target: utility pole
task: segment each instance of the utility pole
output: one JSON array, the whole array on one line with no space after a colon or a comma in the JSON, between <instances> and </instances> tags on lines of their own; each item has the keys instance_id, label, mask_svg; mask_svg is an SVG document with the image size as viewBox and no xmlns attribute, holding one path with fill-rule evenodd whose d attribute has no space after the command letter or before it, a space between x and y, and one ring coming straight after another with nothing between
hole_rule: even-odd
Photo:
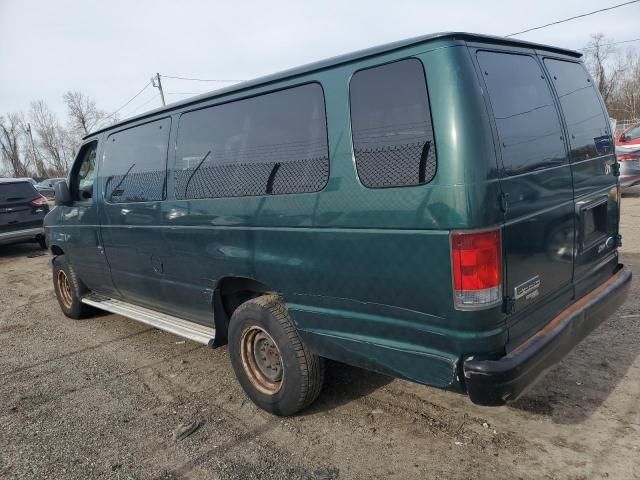
<instances>
[{"instance_id":1,"label":"utility pole","mask_svg":"<svg viewBox=\"0 0 640 480\"><path fill-rule=\"evenodd\" d=\"M155 73L157 74L151 78L151 80L152 86L158 88L159 90L163 106L167 105L166 104L161 82L161 77L159 73Z\"/></svg>"}]
</instances>

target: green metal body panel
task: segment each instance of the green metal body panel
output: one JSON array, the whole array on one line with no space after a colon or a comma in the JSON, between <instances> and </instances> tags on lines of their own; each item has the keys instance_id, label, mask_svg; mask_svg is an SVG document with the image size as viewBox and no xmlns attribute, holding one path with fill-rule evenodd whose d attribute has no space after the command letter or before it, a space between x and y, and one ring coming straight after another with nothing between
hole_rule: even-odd
<instances>
[{"instance_id":1,"label":"green metal body panel","mask_svg":"<svg viewBox=\"0 0 640 480\"><path fill-rule=\"evenodd\" d=\"M103 159L103 143L109 132L159 118L171 116L166 200L154 202L107 204L102 194L101 160L92 206L58 206L44 221L51 243L62 249L91 289L205 324L213 324L213 293L221 278L243 277L257 280L282 295L305 342L315 352L334 359L440 387L463 390L459 360L469 355L501 355L512 338L526 336L574 300L573 263L548 262L546 275L557 278L557 284L548 283L542 299L507 316L502 306L472 312L453 309L449 231L506 226L504 230L506 255L525 261L506 271L506 288L512 288L510 277L542 260L545 240L528 238L540 225L575 220L572 178L584 167L576 166L505 181L496 147L496 133L474 55L475 47L494 47L537 54L532 45L500 39L454 34L425 37L320 63L197 98L131 120L88 137L100 139L98 158ZM316 193L188 200L175 200L173 193L176 131L182 112L309 82L320 82L325 95L331 177L324 189ZM353 155L349 106L349 80L356 70L409 57L418 58L425 67L437 153L437 175L428 185L379 189L365 188L357 178ZM513 198L522 198L506 216L500 207L503 190ZM576 55L548 47L545 53L575 59ZM583 182L585 198L593 194L591 176ZM598 192L611 186L609 180L598 183Z\"/></svg>"}]
</instances>

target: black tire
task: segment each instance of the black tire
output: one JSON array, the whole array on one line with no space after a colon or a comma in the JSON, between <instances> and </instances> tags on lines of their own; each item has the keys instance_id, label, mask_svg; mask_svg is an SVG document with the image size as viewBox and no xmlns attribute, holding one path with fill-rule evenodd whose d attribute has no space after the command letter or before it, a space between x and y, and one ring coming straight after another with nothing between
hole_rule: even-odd
<instances>
[{"instance_id":1,"label":"black tire","mask_svg":"<svg viewBox=\"0 0 640 480\"><path fill-rule=\"evenodd\" d=\"M66 316L72 319L78 319L85 318L92 315L95 311L91 306L82 303L80 299L89 291L79 280L73 269L67 261L64 255L59 255L54 258L53 263L53 283L57 299L61 309Z\"/></svg>"},{"instance_id":2,"label":"black tire","mask_svg":"<svg viewBox=\"0 0 640 480\"><path fill-rule=\"evenodd\" d=\"M239 306L232 315L229 328L229 352L233 368L240 383L246 393L256 405L269 412L283 416L292 415L311 404L318 397L324 382L324 359L309 352L303 343L281 298L277 295L270 294L258 297L248 301ZM262 352L271 353L271 359L276 357L272 350L274 345L281 368L279 381L277 361L265 367L263 362L269 362L264 355L258 359ZM271 378L267 378L262 372L267 368Z\"/></svg>"},{"instance_id":3,"label":"black tire","mask_svg":"<svg viewBox=\"0 0 640 480\"><path fill-rule=\"evenodd\" d=\"M43 235L36 237L36 239L40 247L40 248L45 250L48 248L46 240L46 237Z\"/></svg>"}]
</instances>

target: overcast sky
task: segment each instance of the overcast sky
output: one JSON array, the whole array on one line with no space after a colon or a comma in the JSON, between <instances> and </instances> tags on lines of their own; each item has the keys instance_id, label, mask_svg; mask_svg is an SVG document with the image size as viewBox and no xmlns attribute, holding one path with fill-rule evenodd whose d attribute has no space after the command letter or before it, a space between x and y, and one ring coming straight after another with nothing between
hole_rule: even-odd
<instances>
[{"instance_id":1,"label":"overcast sky","mask_svg":"<svg viewBox=\"0 0 640 480\"><path fill-rule=\"evenodd\" d=\"M28 109L30 101L43 98L58 114L65 114L61 96L66 90L81 90L95 99L100 107L112 113L139 91L155 72L165 75L219 79L248 79L339 54L409 37L440 31L464 31L502 35L615 4L623 0L588 0L484 1L371 0L275 1L140 1L0 0L0 113ZM601 32L616 42L640 37L640 2L614 10L522 35L517 38L577 49L584 47L591 33ZM205 92L227 84L206 83L165 79L163 83L168 102L188 97L177 92ZM122 117L160 106L156 88L148 88L120 113ZM640 48L640 41L629 45Z\"/></svg>"}]
</instances>

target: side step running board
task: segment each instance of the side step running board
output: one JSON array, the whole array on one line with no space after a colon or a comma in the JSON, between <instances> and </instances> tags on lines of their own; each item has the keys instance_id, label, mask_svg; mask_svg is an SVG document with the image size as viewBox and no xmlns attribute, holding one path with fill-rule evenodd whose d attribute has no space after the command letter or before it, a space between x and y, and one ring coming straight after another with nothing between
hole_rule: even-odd
<instances>
[{"instance_id":1,"label":"side step running board","mask_svg":"<svg viewBox=\"0 0 640 480\"><path fill-rule=\"evenodd\" d=\"M215 338L215 329L149 309L114 299L95 294L90 294L82 298L82 303L113 313L118 314L188 339L203 344L212 345Z\"/></svg>"}]
</instances>

